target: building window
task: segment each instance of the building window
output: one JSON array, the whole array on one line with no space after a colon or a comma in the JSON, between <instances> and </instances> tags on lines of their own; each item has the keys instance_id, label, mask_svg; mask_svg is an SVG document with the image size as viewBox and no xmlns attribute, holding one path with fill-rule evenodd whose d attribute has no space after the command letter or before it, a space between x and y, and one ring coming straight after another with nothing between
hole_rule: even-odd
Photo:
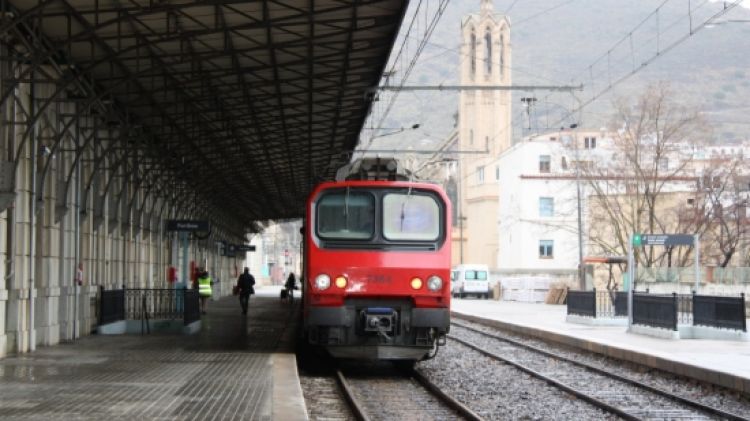
<instances>
[{"instance_id":1,"label":"building window","mask_svg":"<svg viewBox=\"0 0 750 421\"><path fill-rule=\"evenodd\" d=\"M693 206L694 204L694 198L688 198L687 201L687 205L689 206Z\"/></svg>"},{"instance_id":2,"label":"building window","mask_svg":"<svg viewBox=\"0 0 750 421\"><path fill-rule=\"evenodd\" d=\"M549 173L551 172L551 168L550 162L551 164L551 159L549 155L540 155L539 158L539 172L542 173Z\"/></svg>"},{"instance_id":3,"label":"building window","mask_svg":"<svg viewBox=\"0 0 750 421\"><path fill-rule=\"evenodd\" d=\"M669 168L669 163L668 158L660 158L659 161L659 170L662 171L667 171Z\"/></svg>"},{"instance_id":4,"label":"building window","mask_svg":"<svg viewBox=\"0 0 750 421\"><path fill-rule=\"evenodd\" d=\"M479 166L477 169L477 179L480 184L484 182L484 166Z\"/></svg>"},{"instance_id":5,"label":"building window","mask_svg":"<svg viewBox=\"0 0 750 421\"><path fill-rule=\"evenodd\" d=\"M499 181L500 179L500 167L498 166L496 166L495 171L495 177L496 181Z\"/></svg>"},{"instance_id":6,"label":"building window","mask_svg":"<svg viewBox=\"0 0 750 421\"><path fill-rule=\"evenodd\" d=\"M485 150L488 151L489 151L489 136L486 136L485 139Z\"/></svg>"},{"instance_id":7,"label":"building window","mask_svg":"<svg viewBox=\"0 0 750 421\"><path fill-rule=\"evenodd\" d=\"M550 197L539 197L539 217L550 217L554 216L554 198Z\"/></svg>"},{"instance_id":8,"label":"building window","mask_svg":"<svg viewBox=\"0 0 750 421\"><path fill-rule=\"evenodd\" d=\"M585 137L584 142L585 149L595 149L596 147L596 138L594 137Z\"/></svg>"},{"instance_id":9,"label":"building window","mask_svg":"<svg viewBox=\"0 0 750 421\"><path fill-rule=\"evenodd\" d=\"M539 258L544 259L552 259L553 255L554 241L552 240L539 240Z\"/></svg>"},{"instance_id":10,"label":"building window","mask_svg":"<svg viewBox=\"0 0 750 421\"><path fill-rule=\"evenodd\" d=\"M498 53L499 59L499 67L500 75L502 78L504 71L504 36L501 35L500 38L499 49Z\"/></svg>"},{"instance_id":11,"label":"building window","mask_svg":"<svg viewBox=\"0 0 750 421\"><path fill-rule=\"evenodd\" d=\"M565 156L564 155L561 159L561 167L563 170L567 170L568 168L567 160Z\"/></svg>"},{"instance_id":12,"label":"building window","mask_svg":"<svg viewBox=\"0 0 750 421\"><path fill-rule=\"evenodd\" d=\"M470 132L469 137L469 141L470 145L473 145L473 141L474 135L473 129L471 129Z\"/></svg>"},{"instance_id":13,"label":"building window","mask_svg":"<svg viewBox=\"0 0 750 421\"><path fill-rule=\"evenodd\" d=\"M476 72L476 43L477 45L476 35L472 33L471 38L470 52L471 70L473 76Z\"/></svg>"},{"instance_id":14,"label":"building window","mask_svg":"<svg viewBox=\"0 0 750 421\"><path fill-rule=\"evenodd\" d=\"M492 43L491 34L488 29L485 36L486 52L486 73L489 75L492 71Z\"/></svg>"}]
</instances>

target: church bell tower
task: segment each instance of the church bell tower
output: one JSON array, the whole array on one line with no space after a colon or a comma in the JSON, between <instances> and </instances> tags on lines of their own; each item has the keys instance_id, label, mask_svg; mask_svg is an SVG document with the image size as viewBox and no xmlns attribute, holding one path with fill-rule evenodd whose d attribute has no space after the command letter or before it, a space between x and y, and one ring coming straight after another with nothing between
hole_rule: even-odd
<instances>
[{"instance_id":1,"label":"church bell tower","mask_svg":"<svg viewBox=\"0 0 750 421\"><path fill-rule=\"evenodd\" d=\"M496 268L498 251L497 216L499 193L497 162L500 155L511 146L511 90L474 89L461 91L459 107L458 142L460 172L458 222L461 232L458 246L463 257L463 263L482 263ZM497 86L511 86L511 63L510 20L505 16L495 13L492 0L481 0L479 13L466 16L462 19L461 29L462 43L460 61L460 85Z\"/></svg>"}]
</instances>

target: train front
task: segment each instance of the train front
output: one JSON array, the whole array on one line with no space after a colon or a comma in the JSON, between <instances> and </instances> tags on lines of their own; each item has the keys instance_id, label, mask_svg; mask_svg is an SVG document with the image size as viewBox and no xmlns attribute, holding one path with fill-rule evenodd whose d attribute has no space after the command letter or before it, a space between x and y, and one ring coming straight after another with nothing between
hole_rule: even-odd
<instances>
[{"instance_id":1,"label":"train front","mask_svg":"<svg viewBox=\"0 0 750 421\"><path fill-rule=\"evenodd\" d=\"M306 261L306 284L304 315L305 333L310 343L325 347L332 356L339 358L405 360L418 360L431 355L444 343L450 322L450 203L440 186L422 183L371 181L346 181L322 184L315 190L308 201L305 229Z\"/></svg>"}]
</instances>

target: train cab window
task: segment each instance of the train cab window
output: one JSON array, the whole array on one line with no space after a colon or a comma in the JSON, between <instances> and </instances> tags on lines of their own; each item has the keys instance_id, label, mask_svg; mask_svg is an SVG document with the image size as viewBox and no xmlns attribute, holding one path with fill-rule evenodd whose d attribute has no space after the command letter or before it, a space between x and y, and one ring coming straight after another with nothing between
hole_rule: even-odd
<instances>
[{"instance_id":1,"label":"train cab window","mask_svg":"<svg viewBox=\"0 0 750 421\"><path fill-rule=\"evenodd\" d=\"M399 193L389 193L383 196L383 234L386 239L391 240L432 241L437 240L440 235L440 210L437 200L430 195Z\"/></svg>"},{"instance_id":2,"label":"train cab window","mask_svg":"<svg viewBox=\"0 0 750 421\"><path fill-rule=\"evenodd\" d=\"M338 239L349 240L362 240L372 238L374 233L375 211L375 199L373 195L364 192L340 191L341 192L328 193L321 197L317 205L317 233L322 238L332 240Z\"/></svg>"}]
</instances>

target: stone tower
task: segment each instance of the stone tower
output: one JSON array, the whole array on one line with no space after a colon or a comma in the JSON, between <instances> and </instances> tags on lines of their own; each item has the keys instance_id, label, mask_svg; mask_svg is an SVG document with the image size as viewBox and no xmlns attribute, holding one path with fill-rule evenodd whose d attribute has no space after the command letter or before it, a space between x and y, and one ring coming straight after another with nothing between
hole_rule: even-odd
<instances>
[{"instance_id":1,"label":"stone tower","mask_svg":"<svg viewBox=\"0 0 750 421\"><path fill-rule=\"evenodd\" d=\"M511 90L463 90L460 95L459 113L458 150L476 152L458 154L460 171L459 194L459 244L454 244L454 261L463 254L463 263L483 263L496 268L498 252L497 219L499 191L499 182L497 178L497 159L511 144ZM472 14L463 18L461 28L462 40L460 70L460 85L511 86L510 60L511 62L510 23L507 17L494 13L492 0L481 0L480 14Z\"/></svg>"}]
</instances>

